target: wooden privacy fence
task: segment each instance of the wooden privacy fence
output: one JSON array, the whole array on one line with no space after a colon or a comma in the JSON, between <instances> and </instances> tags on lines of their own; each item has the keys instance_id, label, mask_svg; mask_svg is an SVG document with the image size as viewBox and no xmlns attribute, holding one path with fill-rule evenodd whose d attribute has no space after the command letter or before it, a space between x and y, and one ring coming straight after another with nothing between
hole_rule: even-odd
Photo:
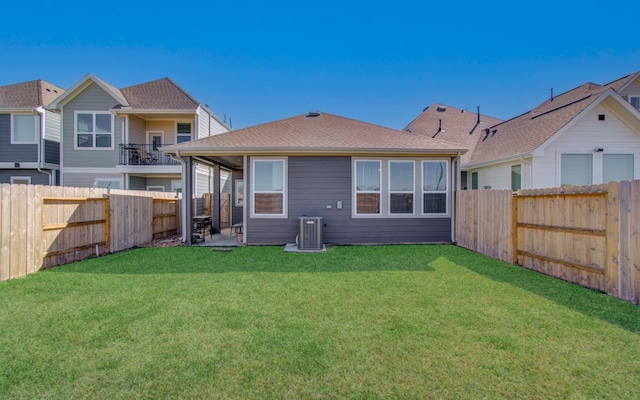
<instances>
[{"instance_id":1,"label":"wooden privacy fence","mask_svg":"<svg viewBox=\"0 0 640 400\"><path fill-rule=\"evenodd\" d=\"M598 290L640 305L640 237L637 232L640 222L640 181L625 181L593 186L522 190L515 197L508 191L465 191L457 193L456 240L459 245L484 254L578 284Z\"/></svg>"},{"instance_id":2,"label":"wooden privacy fence","mask_svg":"<svg viewBox=\"0 0 640 400\"><path fill-rule=\"evenodd\" d=\"M20 277L42 269L71 262L95 255L123 250L148 243L154 238L179 232L178 200L173 193L79 188L1 184L0 189L0 280Z\"/></svg>"}]
</instances>

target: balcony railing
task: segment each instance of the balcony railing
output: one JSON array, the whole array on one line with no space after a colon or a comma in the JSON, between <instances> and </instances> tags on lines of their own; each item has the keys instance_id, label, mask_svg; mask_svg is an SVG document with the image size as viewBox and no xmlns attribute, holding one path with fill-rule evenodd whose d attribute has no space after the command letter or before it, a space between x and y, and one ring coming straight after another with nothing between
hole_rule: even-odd
<instances>
[{"instance_id":1,"label":"balcony railing","mask_svg":"<svg viewBox=\"0 0 640 400\"><path fill-rule=\"evenodd\" d=\"M180 165L180 163L172 158L168 155L158 150L158 146L153 144L120 144L120 151L119 164L124 165L141 165L145 166L152 165L162 165L166 166L171 165ZM163 144L164 147L169 144Z\"/></svg>"}]
</instances>

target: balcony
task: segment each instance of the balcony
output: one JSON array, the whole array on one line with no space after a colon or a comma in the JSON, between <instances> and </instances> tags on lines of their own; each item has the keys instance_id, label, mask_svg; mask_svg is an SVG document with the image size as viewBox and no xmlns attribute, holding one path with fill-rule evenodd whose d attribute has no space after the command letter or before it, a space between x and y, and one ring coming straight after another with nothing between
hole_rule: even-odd
<instances>
[{"instance_id":1,"label":"balcony","mask_svg":"<svg viewBox=\"0 0 640 400\"><path fill-rule=\"evenodd\" d=\"M150 166L154 165L169 166L175 166L180 165L180 163L158 149L158 145L150 144L121 144L120 146L119 165L133 165ZM166 146L170 144L162 144Z\"/></svg>"}]
</instances>

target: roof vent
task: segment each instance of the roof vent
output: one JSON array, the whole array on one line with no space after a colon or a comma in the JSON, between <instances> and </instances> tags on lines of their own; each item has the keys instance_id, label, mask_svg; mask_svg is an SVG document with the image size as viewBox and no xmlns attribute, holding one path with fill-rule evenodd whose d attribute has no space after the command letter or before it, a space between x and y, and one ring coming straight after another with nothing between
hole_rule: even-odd
<instances>
[{"instance_id":1,"label":"roof vent","mask_svg":"<svg viewBox=\"0 0 640 400\"><path fill-rule=\"evenodd\" d=\"M307 116L309 118L317 117L321 115L321 112L317 111L312 111L308 113Z\"/></svg>"},{"instance_id":2,"label":"roof vent","mask_svg":"<svg viewBox=\"0 0 640 400\"><path fill-rule=\"evenodd\" d=\"M446 106L438 106L437 109L438 112L442 112L446 111L447 107L446 109Z\"/></svg>"}]
</instances>

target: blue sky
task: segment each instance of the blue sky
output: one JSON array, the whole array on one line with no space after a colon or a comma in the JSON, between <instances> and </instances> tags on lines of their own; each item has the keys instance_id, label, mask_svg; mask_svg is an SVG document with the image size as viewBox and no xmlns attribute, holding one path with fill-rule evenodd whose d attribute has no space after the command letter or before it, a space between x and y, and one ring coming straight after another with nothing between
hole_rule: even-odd
<instances>
[{"instance_id":1,"label":"blue sky","mask_svg":"<svg viewBox=\"0 0 640 400\"><path fill-rule=\"evenodd\" d=\"M263 1L143 2L135 0L115 3L73 0L30 4L14 2L4 6L0 34L0 86L42 78L67 89L89 72L120 88L168 76L221 117L231 118L236 129L318 110L398 129L403 128L427 106L435 102L475 111L479 105L483 114L507 119L526 111L548 98L550 87L557 94L589 81L602 84L640 69L640 46L637 33L638 4L630 1L544 1L532 2L493 1L334 1L311 2Z\"/></svg>"}]
</instances>

